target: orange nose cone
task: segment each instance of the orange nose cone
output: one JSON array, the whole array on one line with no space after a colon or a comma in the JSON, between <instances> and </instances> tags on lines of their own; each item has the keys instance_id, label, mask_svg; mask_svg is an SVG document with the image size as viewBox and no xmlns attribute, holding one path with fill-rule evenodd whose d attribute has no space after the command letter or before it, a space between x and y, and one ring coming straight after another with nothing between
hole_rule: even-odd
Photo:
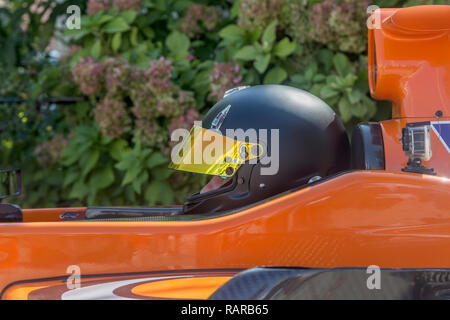
<instances>
[{"instance_id":1,"label":"orange nose cone","mask_svg":"<svg viewBox=\"0 0 450 320\"><path fill-rule=\"evenodd\" d=\"M424 32L429 32L450 30L450 6L443 5L439 6L433 5L435 6L422 6L405 8L398 11L392 16L392 22L398 27L409 31Z\"/></svg>"},{"instance_id":2,"label":"orange nose cone","mask_svg":"<svg viewBox=\"0 0 450 320\"><path fill-rule=\"evenodd\" d=\"M373 14L379 16L379 25L375 28L369 29L369 83L371 94L375 99L384 100L389 100L393 102L392 118L427 118L434 119L437 112L448 118L450 114L450 64L448 56L450 49L450 6L421 6L399 9L384 9L378 10Z\"/></svg>"}]
</instances>

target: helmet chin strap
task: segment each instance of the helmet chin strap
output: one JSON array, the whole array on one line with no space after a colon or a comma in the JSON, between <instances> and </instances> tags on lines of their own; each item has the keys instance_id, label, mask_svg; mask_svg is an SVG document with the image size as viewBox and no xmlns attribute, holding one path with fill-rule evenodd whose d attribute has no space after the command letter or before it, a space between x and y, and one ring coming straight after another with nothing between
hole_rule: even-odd
<instances>
[{"instance_id":1,"label":"helmet chin strap","mask_svg":"<svg viewBox=\"0 0 450 320\"><path fill-rule=\"evenodd\" d=\"M221 187L232 178L225 178L225 179L218 176L213 176L213 178L201 189L200 194L215 190Z\"/></svg>"}]
</instances>

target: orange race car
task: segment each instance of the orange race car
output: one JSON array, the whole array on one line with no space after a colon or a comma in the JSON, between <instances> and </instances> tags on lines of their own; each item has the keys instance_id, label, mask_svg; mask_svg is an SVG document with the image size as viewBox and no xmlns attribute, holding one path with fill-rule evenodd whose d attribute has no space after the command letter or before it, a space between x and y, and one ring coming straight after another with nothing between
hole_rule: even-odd
<instances>
[{"instance_id":1,"label":"orange race car","mask_svg":"<svg viewBox=\"0 0 450 320\"><path fill-rule=\"evenodd\" d=\"M350 145L341 122L325 103L307 92L284 86L241 87L231 91L208 112L202 124L196 125L174 152L171 166L175 169L213 175L211 182L200 192L189 197L183 207L156 207L148 208L108 207L23 209L11 204L0 203L0 298L5 299L214 299L401 298L447 298L450 278L450 157L450 6L421 6L401 9L380 9L372 13L369 31L369 83L373 98L393 101L392 120L375 123L361 123L354 128ZM20 193L20 171L2 172L4 184L14 185ZM227 146L209 153L208 162L203 158L196 162L196 155L209 151L204 139ZM228 132L258 130L255 137L231 138Z\"/></svg>"}]
</instances>

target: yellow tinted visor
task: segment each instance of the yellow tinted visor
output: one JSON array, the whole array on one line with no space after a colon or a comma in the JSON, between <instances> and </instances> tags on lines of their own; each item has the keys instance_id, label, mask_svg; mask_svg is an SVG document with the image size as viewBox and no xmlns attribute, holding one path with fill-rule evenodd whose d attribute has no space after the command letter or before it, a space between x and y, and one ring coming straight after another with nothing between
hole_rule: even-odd
<instances>
[{"instance_id":1,"label":"yellow tinted visor","mask_svg":"<svg viewBox=\"0 0 450 320\"><path fill-rule=\"evenodd\" d=\"M185 171L213 175L224 177L231 177L239 168L244 162L258 158L263 152L261 145L254 143L240 141L224 136L218 132L202 128L194 125L189 134L182 142L173 148L171 157L172 161L168 168Z\"/></svg>"}]
</instances>

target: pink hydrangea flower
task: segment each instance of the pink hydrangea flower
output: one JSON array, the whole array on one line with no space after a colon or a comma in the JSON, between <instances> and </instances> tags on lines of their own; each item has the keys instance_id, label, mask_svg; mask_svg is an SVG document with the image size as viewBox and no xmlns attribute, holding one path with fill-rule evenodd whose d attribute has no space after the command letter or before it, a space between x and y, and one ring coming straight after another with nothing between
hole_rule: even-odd
<instances>
[{"instance_id":1,"label":"pink hydrangea flower","mask_svg":"<svg viewBox=\"0 0 450 320\"><path fill-rule=\"evenodd\" d=\"M223 63L215 62L211 73L210 80L210 85L211 91L209 97L210 100L215 101L222 99L226 91L239 86L242 85L242 77L240 74L240 66L236 63Z\"/></svg>"},{"instance_id":2,"label":"pink hydrangea flower","mask_svg":"<svg viewBox=\"0 0 450 320\"><path fill-rule=\"evenodd\" d=\"M108 94L105 98L98 103L94 110L94 117L103 135L113 139L120 137L131 129L131 120L128 114L126 109L126 105L121 98L115 97Z\"/></svg>"},{"instance_id":3,"label":"pink hydrangea flower","mask_svg":"<svg viewBox=\"0 0 450 320\"><path fill-rule=\"evenodd\" d=\"M89 0L87 4L87 12L89 15L93 15L101 11L104 11L112 8L113 2L112 4L112 0Z\"/></svg>"},{"instance_id":4,"label":"pink hydrangea flower","mask_svg":"<svg viewBox=\"0 0 450 320\"><path fill-rule=\"evenodd\" d=\"M241 28L249 30L262 30L269 24L279 16L283 5L283 0L241 0L239 11L238 24Z\"/></svg>"},{"instance_id":5,"label":"pink hydrangea flower","mask_svg":"<svg viewBox=\"0 0 450 320\"><path fill-rule=\"evenodd\" d=\"M70 135L67 137L61 134L55 134L51 139L41 144L36 147L34 153L37 158L39 163L43 165L49 165L55 163L60 159L65 148L70 138Z\"/></svg>"},{"instance_id":6,"label":"pink hydrangea flower","mask_svg":"<svg viewBox=\"0 0 450 320\"><path fill-rule=\"evenodd\" d=\"M142 0L113 0L113 4L114 8L115 8L122 11L123 10L138 10L141 8L142 4Z\"/></svg>"},{"instance_id":7,"label":"pink hydrangea flower","mask_svg":"<svg viewBox=\"0 0 450 320\"><path fill-rule=\"evenodd\" d=\"M104 66L90 57L86 57L79 61L73 70L72 73L74 81L80 88L81 92L86 95L91 95L99 93L103 87L103 78Z\"/></svg>"},{"instance_id":8,"label":"pink hydrangea flower","mask_svg":"<svg viewBox=\"0 0 450 320\"><path fill-rule=\"evenodd\" d=\"M192 4L189 8L185 15L180 22L180 27L182 31L190 37L194 38L203 32L202 25L208 31L213 31L220 22L221 18L221 14L220 9L212 6L208 6L200 4Z\"/></svg>"}]
</instances>

